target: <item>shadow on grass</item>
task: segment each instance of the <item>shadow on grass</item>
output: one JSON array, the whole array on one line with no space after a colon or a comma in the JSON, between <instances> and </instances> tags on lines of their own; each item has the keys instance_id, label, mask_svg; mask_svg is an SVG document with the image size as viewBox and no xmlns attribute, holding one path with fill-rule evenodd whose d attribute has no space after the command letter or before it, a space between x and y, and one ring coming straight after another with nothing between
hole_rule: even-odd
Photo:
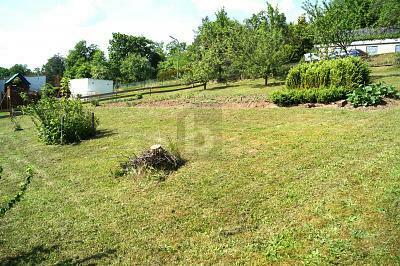
<instances>
[{"instance_id":1,"label":"shadow on grass","mask_svg":"<svg viewBox=\"0 0 400 266\"><path fill-rule=\"evenodd\" d=\"M96 136L95 136L91 139L96 139L107 138L111 136L117 135L114 130L104 129L100 130L97 130Z\"/></svg>"},{"instance_id":2,"label":"shadow on grass","mask_svg":"<svg viewBox=\"0 0 400 266\"><path fill-rule=\"evenodd\" d=\"M400 77L400 72L399 74L395 73L391 73L393 74L373 74L372 73L371 78L376 79L384 78L393 77Z\"/></svg>"},{"instance_id":3,"label":"shadow on grass","mask_svg":"<svg viewBox=\"0 0 400 266\"><path fill-rule=\"evenodd\" d=\"M42 245L35 247L29 252L23 252L15 256L11 257L7 257L1 260L0 261L0 266L17 265L32 265L45 264L44 262L48 259L49 255L59 249L59 246L55 245L47 248ZM57 263L56 265L74 265L91 264L95 264L95 261L112 256L116 253L116 249L108 249L108 250L101 252L95 254L84 258L78 258L80 257L75 258L67 259Z\"/></svg>"},{"instance_id":4,"label":"shadow on grass","mask_svg":"<svg viewBox=\"0 0 400 266\"><path fill-rule=\"evenodd\" d=\"M48 257L49 254L53 252L59 248L58 246L46 247L45 247L41 245L41 246L34 247L33 249L27 252L23 252L15 256L11 257L7 257L1 260L0 259L0 264L1 266L10 265L35 265L40 264L45 261Z\"/></svg>"},{"instance_id":5,"label":"shadow on grass","mask_svg":"<svg viewBox=\"0 0 400 266\"><path fill-rule=\"evenodd\" d=\"M265 86L264 84L260 84L252 85L251 88L264 88L273 87L285 85L285 82L283 81L279 81L281 82L272 82L267 84L269 85Z\"/></svg>"},{"instance_id":6,"label":"shadow on grass","mask_svg":"<svg viewBox=\"0 0 400 266\"><path fill-rule=\"evenodd\" d=\"M66 259L66 260L59 262L56 264L54 265L81 265L83 264L96 265L95 261L98 260L109 257L114 256L116 252L116 249L110 249L105 251L97 253L93 255L83 258Z\"/></svg>"},{"instance_id":7,"label":"shadow on grass","mask_svg":"<svg viewBox=\"0 0 400 266\"><path fill-rule=\"evenodd\" d=\"M237 87L241 86L239 85L223 85L219 86L210 88L207 88L206 91L210 91L221 90Z\"/></svg>"}]
</instances>

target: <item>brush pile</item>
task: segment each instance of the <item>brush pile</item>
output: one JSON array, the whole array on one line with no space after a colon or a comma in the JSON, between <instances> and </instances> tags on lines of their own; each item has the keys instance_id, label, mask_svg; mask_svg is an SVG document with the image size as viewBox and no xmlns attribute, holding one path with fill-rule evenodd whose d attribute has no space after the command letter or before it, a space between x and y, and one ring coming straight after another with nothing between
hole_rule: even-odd
<instances>
[{"instance_id":1,"label":"brush pile","mask_svg":"<svg viewBox=\"0 0 400 266\"><path fill-rule=\"evenodd\" d=\"M135 156L131 158L127 162L122 165L122 171L126 174L132 172L137 174L141 174L145 171L157 171L170 172L175 171L184 165L184 161L179 153L173 154L164 149L161 145L153 145L150 149L139 156Z\"/></svg>"}]
</instances>

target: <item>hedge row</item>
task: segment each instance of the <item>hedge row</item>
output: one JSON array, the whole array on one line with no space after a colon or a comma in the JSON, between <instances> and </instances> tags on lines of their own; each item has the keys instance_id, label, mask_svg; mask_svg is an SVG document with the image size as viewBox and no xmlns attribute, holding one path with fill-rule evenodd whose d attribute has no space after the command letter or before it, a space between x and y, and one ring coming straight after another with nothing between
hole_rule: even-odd
<instances>
[{"instance_id":1,"label":"hedge row","mask_svg":"<svg viewBox=\"0 0 400 266\"><path fill-rule=\"evenodd\" d=\"M325 104L348 98L347 95L353 90L348 88L342 87L328 87L326 88L302 89L301 90L285 89L273 92L270 97L273 102L279 106L291 106L306 103L323 103Z\"/></svg>"},{"instance_id":2,"label":"hedge row","mask_svg":"<svg viewBox=\"0 0 400 266\"><path fill-rule=\"evenodd\" d=\"M370 83L370 71L368 65L359 58L348 57L343 59L328 60L311 63L304 63L292 68L289 72L286 81L286 87L289 89L303 89L316 88L339 87L356 88L360 85L366 85Z\"/></svg>"}]
</instances>

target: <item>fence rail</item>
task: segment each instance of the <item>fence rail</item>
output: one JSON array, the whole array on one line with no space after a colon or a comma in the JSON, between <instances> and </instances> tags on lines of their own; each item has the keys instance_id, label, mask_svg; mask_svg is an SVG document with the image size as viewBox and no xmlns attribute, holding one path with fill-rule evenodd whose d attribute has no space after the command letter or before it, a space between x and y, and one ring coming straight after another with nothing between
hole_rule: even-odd
<instances>
[{"instance_id":1,"label":"fence rail","mask_svg":"<svg viewBox=\"0 0 400 266\"><path fill-rule=\"evenodd\" d=\"M99 98L106 96L112 96L120 94L124 94L126 93L143 91L155 89L160 89L170 87L174 87L183 86L180 84L176 84L178 85L166 85L154 87L146 87L130 89L127 90L115 91L108 93L99 94L84 96L80 97L80 99L84 99Z\"/></svg>"},{"instance_id":2,"label":"fence rail","mask_svg":"<svg viewBox=\"0 0 400 266\"><path fill-rule=\"evenodd\" d=\"M79 98L85 100L96 99L104 101L105 100L117 99L121 99L131 97L135 95L130 94L128 93L135 92L145 91L140 94L145 95L158 94L177 91L187 90L202 87L206 87L206 83L200 83L198 84L194 83L189 86L181 88L176 88L176 89L173 87L179 87L184 85L167 85L155 87L139 88L108 93L93 95L85 96ZM163 90L156 90L159 89L163 89L166 88L171 88L173 89ZM188 85L190 84L185 84Z\"/></svg>"}]
</instances>

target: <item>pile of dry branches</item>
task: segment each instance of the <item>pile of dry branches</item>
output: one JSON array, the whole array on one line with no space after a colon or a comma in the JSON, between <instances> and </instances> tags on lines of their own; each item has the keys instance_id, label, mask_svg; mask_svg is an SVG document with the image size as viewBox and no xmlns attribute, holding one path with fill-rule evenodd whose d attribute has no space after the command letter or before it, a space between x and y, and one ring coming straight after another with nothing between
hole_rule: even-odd
<instances>
[{"instance_id":1,"label":"pile of dry branches","mask_svg":"<svg viewBox=\"0 0 400 266\"><path fill-rule=\"evenodd\" d=\"M159 145L153 145L150 149L139 156L135 156L131 158L127 162L122 165L122 171L126 174L133 172L137 174L141 174L145 171L154 171L152 170L168 172L175 171L183 165L184 161L179 154L173 154L169 152Z\"/></svg>"}]
</instances>

